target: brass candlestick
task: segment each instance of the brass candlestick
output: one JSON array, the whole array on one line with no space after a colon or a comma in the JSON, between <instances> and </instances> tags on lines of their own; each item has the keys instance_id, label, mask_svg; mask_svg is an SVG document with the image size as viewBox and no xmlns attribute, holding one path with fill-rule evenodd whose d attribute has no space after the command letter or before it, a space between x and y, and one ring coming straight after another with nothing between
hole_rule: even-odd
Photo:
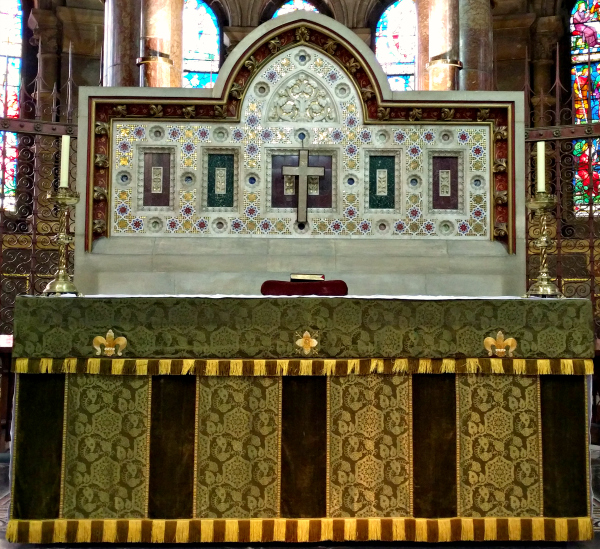
<instances>
[{"instance_id":1,"label":"brass candlestick","mask_svg":"<svg viewBox=\"0 0 600 549\"><path fill-rule=\"evenodd\" d=\"M552 243L548 226L548 222L557 202L556 196L545 192L537 192L535 196L531 197L526 204L528 209L534 212L534 216L539 216L540 224L540 235L534 243L540 250L540 268L537 280L529 289L526 294L526 297L548 298L564 298L564 296L552 281L549 271L548 264L548 248Z\"/></svg>"},{"instance_id":2,"label":"brass candlestick","mask_svg":"<svg viewBox=\"0 0 600 549\"><path fill-rule=\"evenodd\" d=\"M48 283L42 294L46 296L53 296L67 294L74 294L78 296L82 295L70 279L67 270L67 246L74 241L73 236L68 233L67 226L67 219L69 207L73 206L79 202L80 198L79 193L68 188L60 187L56 191L48 192L47 198L57 203L59 210L59 232L53 239L58 243L59 249L59 257L58 268L54 279Z\"/></svg>"}]
</instances>

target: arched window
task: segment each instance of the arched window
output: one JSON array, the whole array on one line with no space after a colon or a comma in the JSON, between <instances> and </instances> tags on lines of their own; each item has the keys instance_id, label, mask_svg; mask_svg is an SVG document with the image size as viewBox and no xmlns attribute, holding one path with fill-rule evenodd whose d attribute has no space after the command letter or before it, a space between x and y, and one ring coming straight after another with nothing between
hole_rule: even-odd
<instances>
[{"instance_id":1,"label":"arched window","mask_svg":"<svg viewBox=\"0 0 600 549\"><path fill-rule=\"evenodd\" d=\"M220 58L220 28L214 12L203 0L185 0L183 14L183 87L204 88L213 87L218 74Z\"/></svg>"},{"instance_id":2,"label":"arched window","mask_svg":"<svg viewBox=\"0 0 600 549\"><path fill-rule=\"evenodd\" d=\"M314 6L305 0L290 0L284 4L273 14L273 18L289 13L300 10L316 12L320 11Z\"/></svg>"},{"instance_id":3,"label":"arched window","mask_svg":"<svg viewBox=\"0 0 600 549\"><path fill-rule=\"evenodd\" d=\"M377 58L388 78L392 90L397 91L414 90L415 61L417 49L417 22L415 0L397 0L386 9L377 23L375 39L375 49Z\"/></svg>"},{"instance_id":4,"label":"arched window","mask_svg":"<svg viewBox=\"0 0 600 549\"><path fill-rule=\"evenodd\" d=\"M0 36L0 116L6 118L19 118L19 92L21 76L22 24L22 12L20 0L3 0L0 4L0 28L2 32ZM17 134L6 132L0 132L0 171L0 209L14 210L15 206L17 175Z\"/></svg>"},{"instance_id":5,"label":"arched window","mask_svg":"<svg viewBox=\"0 0 600 549\"><path fill-rule=\"evenodd\" d=\"M599 6L595 0L578 0L572 9L570 26L571 34L571 78L574 100L575 124L586 124L600 121L598 92L600 88L599 62L600 58L600 35ZM593 215L600 214L600 164L598 160L599 139L591 140L591 150L589 140L573 140L574 165L575 171L573 195L574 208L576 215L589 216L591 207Z\"/></svg>"}]
</instances>

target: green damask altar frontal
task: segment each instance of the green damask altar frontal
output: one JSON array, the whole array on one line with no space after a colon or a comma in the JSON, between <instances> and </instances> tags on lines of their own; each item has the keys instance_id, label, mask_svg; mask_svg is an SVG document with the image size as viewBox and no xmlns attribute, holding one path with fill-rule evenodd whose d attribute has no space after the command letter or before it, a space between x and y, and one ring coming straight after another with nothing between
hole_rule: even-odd
<instances>
[{"instance_id":1,"label":"green damask altar frontal","mask_svg":"<svg viewBox=\"0 0 600 549\"><path fill-rule=\"evenodd\" d=\"M584 540L592 537L589 488L587 376L593 352L590 305L585 300L465 300L181 298L19 298L16 310L15 368L18 372L11 516L6 537L11 541L35 543L107 542L312 542L327 541Z\"/></svg>"}]
</instances>

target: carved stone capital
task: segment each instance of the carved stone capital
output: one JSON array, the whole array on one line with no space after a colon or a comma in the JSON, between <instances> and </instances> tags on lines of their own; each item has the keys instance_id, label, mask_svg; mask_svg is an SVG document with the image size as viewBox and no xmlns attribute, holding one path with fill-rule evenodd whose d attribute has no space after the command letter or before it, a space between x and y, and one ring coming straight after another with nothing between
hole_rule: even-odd
<instances>
[{"instance_id":1,"label":"carved stone capital","mask_svg":"<svg viewBox=\"0 0 600 549\"><path fill-rule=\"evenodd\" d=\"M39 45L41 42L40 53L47 53L58 54L59 20L50 10L32 9L28 21L28 26L33 32L33 36L30 42L34 45Z\"/></svg>"}]
</instances>

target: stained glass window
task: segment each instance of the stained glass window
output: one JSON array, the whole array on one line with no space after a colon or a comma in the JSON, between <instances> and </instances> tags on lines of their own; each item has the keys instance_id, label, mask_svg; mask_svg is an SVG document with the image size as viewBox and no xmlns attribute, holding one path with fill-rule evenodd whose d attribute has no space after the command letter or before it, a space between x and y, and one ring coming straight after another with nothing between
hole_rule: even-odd
<instances>
[{"instance_id":1,"label":"stained glass window","mask_svg":"<svg viewBox=\"0 0 600 549\"><path fill-rule=\"evenodd\" d=\"M574 4L571 16L571 78L576 125L600 121L599 106L600 78L599 70L600 58L600 22L599 18L600 4L597 0L580 0ZM598 160L598 150L600 143L598 139L593 139L591 143L587 140L573 140L574 167L575 171L573 197L575 214L583 216L589 215L591 206L594 214L600 213L600 195L599 191L600 175L600 164Z\"/></svg>"},{"instance_id":2,"label":"stained glass window","mask_svg":"<svg viewBox=\"0 0 600 549\"><path fill-rule=\"evenodd\" d=\"M293 12L299 10L303 10L307 11L318 12L317 8L310 3L305 0L291 0L284 4L274 13L273 18Z\"/></svg>"},{"instance_id":3,"label":"stained glass window","mask_svg":"<svg viewBox=\"0 0 600 549\"><path fill-rule=\"evenodd\" d=\"M183 23L183 87L204 88L209 88L213 87L218 74L220 58L220 31L217 19L212 9L203 0L184 0Z\"/></svg>"},{"instance_id":4,"label":"stained glass window","mask_svg":"<svg viewBox=\"0 0 600 549\"><path fill-rule=\"evenodd\" d=\"M397 91L414 90L415 60L417 49L417 22L415 0L398 0L387 8L381 17L376 27L375 46L376 56L388 78L392 90Z\"/></svg>"},{"instance_id":5,"label":"stained glass window","mask_svg":"<svg viewBox=\"0 0 600 549\"><path fill-rule=\"evenodd\" d=\"M22 30L22 14L20 0L1 0L0 5L0 28L2 32L0 36L0 116L14 118L19 117L19 95L21 64ZM0 132L1 164L0 208L13 210L15 206L16 185L17 177L17 134L6 132Z\"/></svg>"}]
</instances>

